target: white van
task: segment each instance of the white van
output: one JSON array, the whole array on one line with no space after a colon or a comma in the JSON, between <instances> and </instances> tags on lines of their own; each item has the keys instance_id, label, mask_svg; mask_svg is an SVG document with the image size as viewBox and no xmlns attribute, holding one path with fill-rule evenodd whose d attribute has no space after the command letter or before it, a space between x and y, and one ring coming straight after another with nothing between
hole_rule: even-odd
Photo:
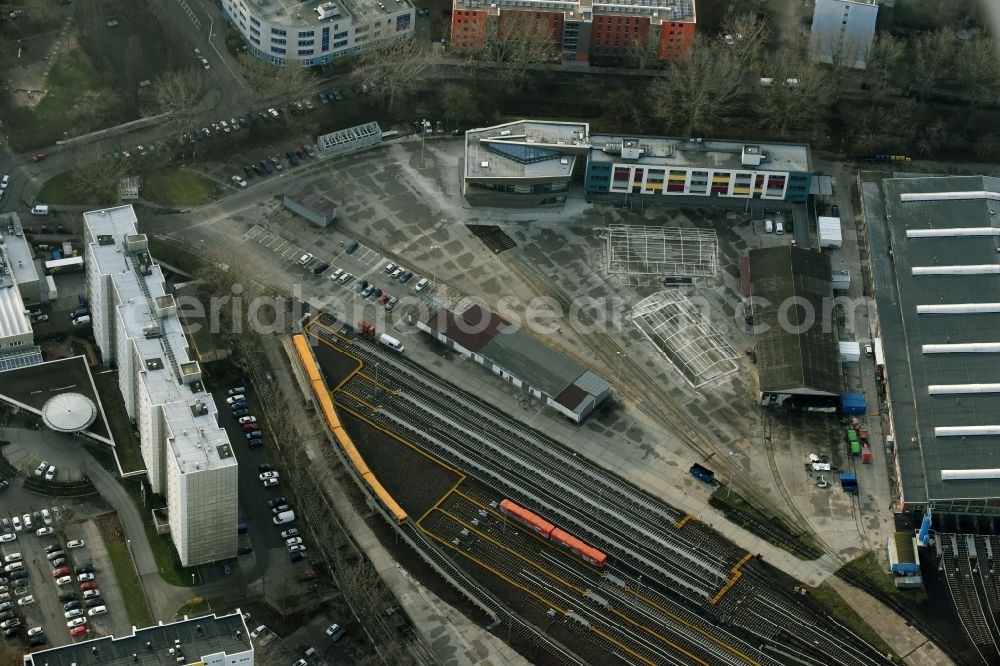
<instances>
[{"instance_id":1,"label":"white van","mask_svg":"<svg viewBox=\"0 0 1000 666\"><path fill-rule=\"evenodd\" d=\"M292 522L296 519L293 510L288 510L280 513L273 517L273 523L276 525L287 524Z\"/></svg>"},{"instance_id":2,"label":"white van","mask_svg":"<svg viewBox=\"0 0 1000 666\"><path fill-rule=\"evenodd\" d=\"M764 227L765 233L772 233L774 230L774 221L768 218L764 220Z\"/></svg>"},{"instance_id":3,"label":"white van","mask_svg":"<svg viewBox=\"0 0 1000 666\"><path fill-rule=\"evenodd\" d=\"M91 317L88 315L83 315L73 320L73 326L79 326L91 323Z\"/></svg>"},{"instance_id":4,"label":"white van","mask_svg":"<svg viewBox=\"0 0 1000 666\"><path fill-rule=\"evenodd\" d=\"M31 215L49 215L49 209L48 205L36 204L31 210Z\"/></svg>"},{"instance_id":5,"label":"white van","mask_svg":"<svg viewBox=\"0 0 1000 666\"><path fill-rule=\"evenodd\" d=\"M379 338L380 343L389 347L400 353L404 352L404 345L398 340L386 334L382 334Z\"/></svg>"},{"instance_id":6,"label":"white van","mask_svg":"<svg viewBox=\"0 0 1000 666\"><path fill-rule=\"evenodd\" d=\"M784 225L782 221L777 221L775 224L775 233L778 235L782 235L784 232Z\"/></svg>"}]
</instances>

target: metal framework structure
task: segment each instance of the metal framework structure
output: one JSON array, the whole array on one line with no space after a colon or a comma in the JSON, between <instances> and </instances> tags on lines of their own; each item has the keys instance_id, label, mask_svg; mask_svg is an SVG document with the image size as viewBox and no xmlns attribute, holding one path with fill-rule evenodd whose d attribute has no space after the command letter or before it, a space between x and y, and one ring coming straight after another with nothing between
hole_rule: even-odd
<instances>
[{"instance_id":1,"label":"metal framework structure","mask_svg":"<svg viewBox=\"0 0 1000 666\"><path fill-rule=\"evenodd\" d=\"M735 361L739 356L735 349L725 341L722 335L710 322L706 314L677 289L669 289L654 294L644 299L633 307L632 320L637 327L694 387L698 388L716 379L736 371L739 367Z\"/></svg>"},{"instance_id":2,"label":"metal framework structure","mask_svg":"<svg viewBox=\"0 0 1000 666\"><path fill-rule=\"evenodd\" d=\"M608 272L612 275L652 275L670 277L710 277L716 275L718 268L718 240L715 230L672 227L655 227L624 225L610 225L608 229L607 244Z\"/></svg>"}]
</instances>

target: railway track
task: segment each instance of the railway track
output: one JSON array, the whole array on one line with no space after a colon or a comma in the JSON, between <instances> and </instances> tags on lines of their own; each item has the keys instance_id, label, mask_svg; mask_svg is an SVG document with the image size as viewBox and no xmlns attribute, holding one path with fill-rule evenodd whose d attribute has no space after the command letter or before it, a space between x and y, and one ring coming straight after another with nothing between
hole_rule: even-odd
<instances>
[{"instance_id":1,"label":"railway track","mask_svg":"<svg viewBox=\"0 0 1000 666\"><path fill-rule=\"evenodd\" d=\"M717 536L706 540L707 528L678 530L674 525L684 515L545 437L472 397L461 392L397 355L386 355L375 345L356 338L349 350L368 364L379 363L378 380L396 391L391 396L380 389L351 385L353 395L357 394L368 406L347 395L335 397L382 427L402 432L411 442L516 500L526 497L533 500L527 504L561 518L557 522L611 555L605 586L613 586L626 595L641 587L645 598L667 598L696 617L714 618L700 621L706 633L719 634L720 617L725 616L727 624L761 642L757 650L768 663L794 663L801 660L796 654L808 655L809 663L831 663L873 666L888 663L869 646L855 636L843 636L843 629L790 595L767 590L771 582L760 576L733 577L736 555L744 551L719 549ZM707 597L728 580L735 585L724 599L726 608L708 606ZM335 336L317 332L336 348L344 344Z\"/></svg>"}]
</instances>

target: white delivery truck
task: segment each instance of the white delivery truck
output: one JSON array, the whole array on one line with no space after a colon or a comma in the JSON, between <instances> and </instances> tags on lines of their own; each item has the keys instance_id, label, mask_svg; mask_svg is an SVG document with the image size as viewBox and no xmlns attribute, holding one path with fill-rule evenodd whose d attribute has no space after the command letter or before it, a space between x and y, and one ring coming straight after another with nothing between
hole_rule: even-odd
<instances>
[{"instance_id":1,"label":"white delivery truck","mask_svg":"<svg viewBox=\"0 0 1000 666\"><path fill-rule=\"evenodd\" d=\"M34 215L44 216L49 214L49 209L48 205L36 204L31 210L31 214Z\"/></svg>"},{"instance_id":2,"label":"white delivery truck","mask_svg":"<svg viewBox=\"0 0 1000 666\"><path fill-rule=\"evenodd\" d=\"M386 334L381 334L379 338L380 343L391 348L396 351L402 353L404 350L404 345L398 340L393 337Z\"/></svg>"}]
</instances>

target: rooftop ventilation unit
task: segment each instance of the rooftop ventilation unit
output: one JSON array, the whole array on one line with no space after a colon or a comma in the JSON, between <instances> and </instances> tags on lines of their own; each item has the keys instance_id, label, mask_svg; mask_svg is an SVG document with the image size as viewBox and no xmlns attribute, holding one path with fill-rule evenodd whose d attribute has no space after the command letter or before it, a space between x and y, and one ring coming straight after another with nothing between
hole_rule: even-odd
<instances>
[{"instance_id":1,"label":"rooftop ventilation unit","mask_svg":"<svg viewBox=\"0 0 1000 666\"><path fill-rule=\"evenodd\" d=\"M208 407L204 402L198 401L191 405L191 409L192 415L196 417L200 416L204 416L208 414Z\"/></svg>"},{"instance_id":2,"label":"rooftop ventilation unit","mask_svg":"<svg viewBox=\"0 0 1000 666\"><path fill-rule=\"evenodd\" d=\"M334 2L326 2L316 7L316 10L319 20L323 20L339 16L339 12Z\"/></svg>"},{"instance_id":3,"label":"rooftop ventilation unit","mask_svg":"<svg viewBox=\"0 0 1000 666\"><path fill-rule=\"evenodd\" d=\"M143 334L145 338L150 339L158 338L162 336L162 332L161 328L157 325L152 325L143 329Z\"/></svg>"},{"instance_id":4,"label":"rooftop ventilation unit","mask_svg":"<svg viewBox=\"0 0 1000 666\"><path fill-rule=\"evenodd\" d=\"M632 139L630 140L625 140L622 145L621 154L622 159L627 160L639 160L645 153L645 149L640 146L638 140Z\"/></svg>"},{"instance_id":5,"label":"rooftop ventilation unit","mask_svg":"<svg viewBox=\"0 0 1000 666\"><path fill-rule=\"evenodd\" d=\"M766 160L766 154L762 152L759 146L753 145L744 145L742 151L741 162L743 166L759 166L762 162Z\"/></svg>"}]
</instances>

